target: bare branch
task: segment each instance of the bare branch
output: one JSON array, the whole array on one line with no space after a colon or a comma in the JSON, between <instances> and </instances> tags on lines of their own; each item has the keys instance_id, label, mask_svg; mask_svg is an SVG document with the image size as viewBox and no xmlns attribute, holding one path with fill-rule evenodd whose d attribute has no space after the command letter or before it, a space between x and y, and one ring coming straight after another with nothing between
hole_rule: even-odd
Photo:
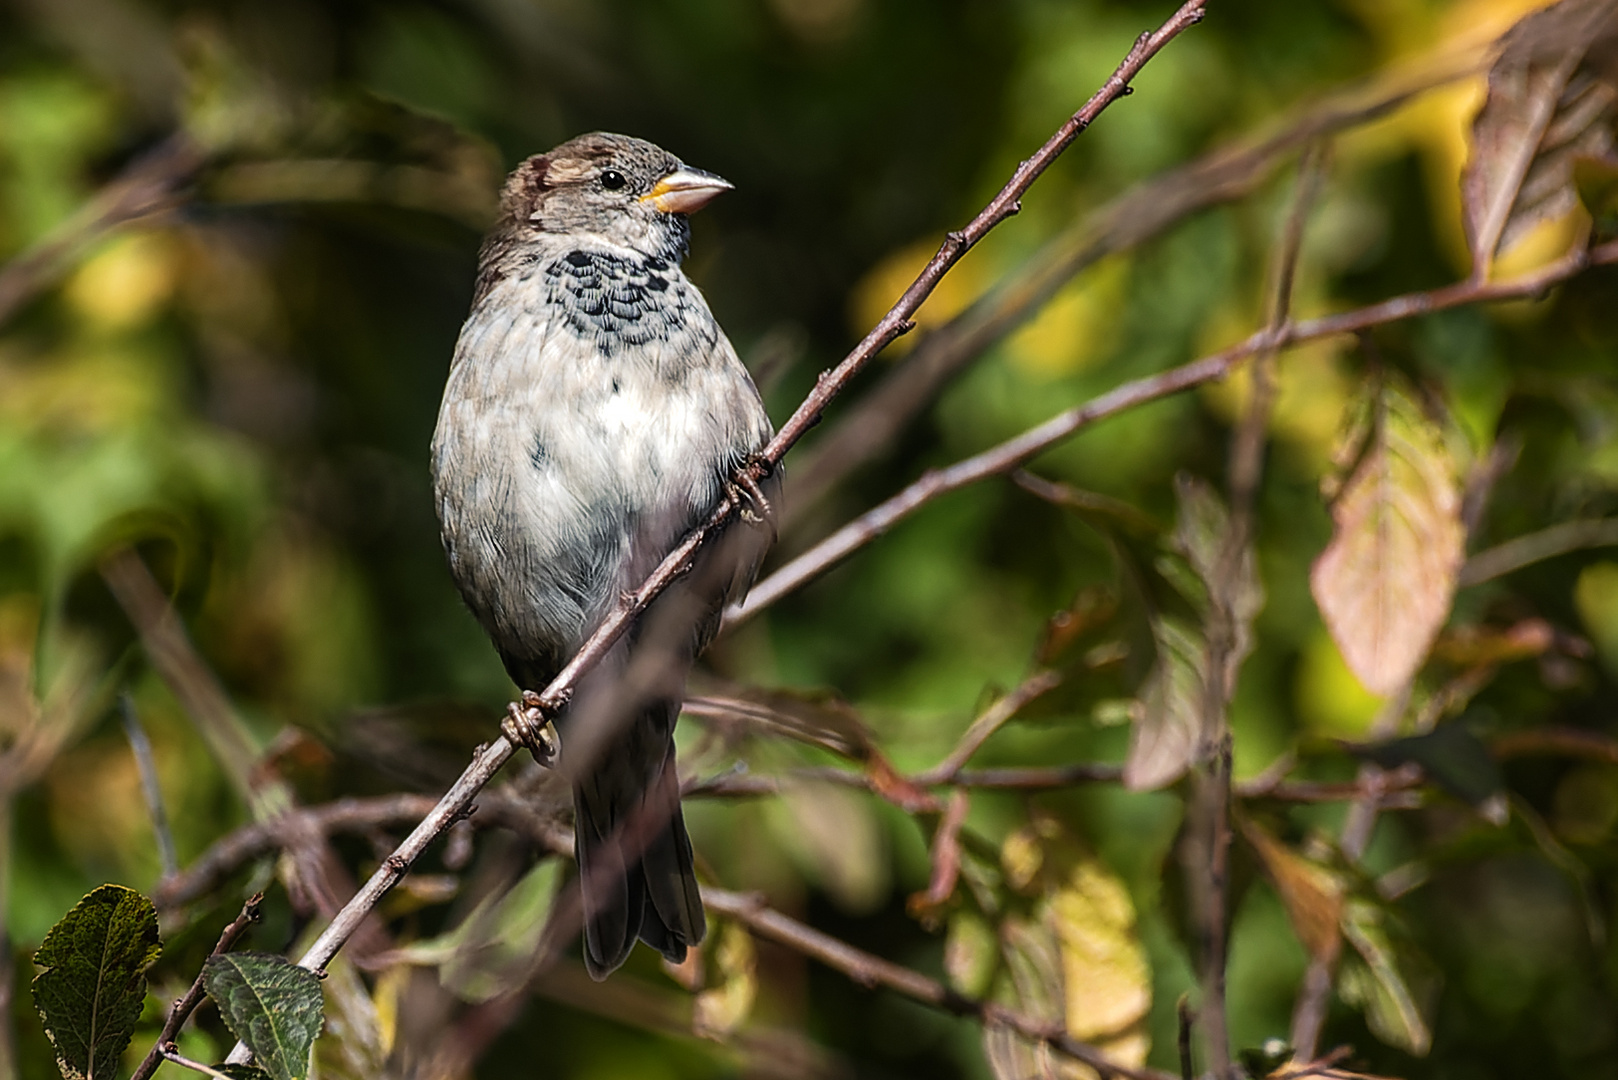
<instances>
[{"instance_id":1,"label":"bare branch","mask_svg":"<svg viewBox=\"0 0 1618 1080\"><path fill-rule=\"evenodd\" d=\"M203 973L199 973L188 991L174 1003L154 1045L132 1075L131 1080L148 1080L166 1057L164 1048L173 1046L185 1022L200 1003L205 992ZM239 915L226 926L210 956L219 956L229 951L250 925L258 919L258 910L264 897L261 891L255 894L245 902Z\"/></svg>"},{"instance_id":2,"label":"bare branch","mask_svg":"<svg viewBox=\"0 0 1618 1080\"><path fill-rule=\"evenodd\" d=\"M126 691L121 695L120 702L123 725L135 759L143 793L151 819L164 880L178 873L178 860L169 824L151 744L140 721L130 694Z\"/></svg>"},{"instance_id":3,"label":"bare branch","mask_svg":"<svg viewBox=\"0 0 1618 1080\"><path fill-rule=\"evenodd\" d=\"M1618 241L1610 241L1591 250L1579 249L1536 271L1507 282L1461 282L1430 291L1408 294L1344 313L1291 323L1276 331L1262 329L1236 345L1159 374L1125 383L983 452L939 470L931 470L903 490L846 525L770 575L752 589L745 602L727 609L725 629L738 625L820 575L939 496L1012 471L1092 423L1223 377L1255 354L1471 304L1537 297L1591 267L1618 263Z\"/></svg>"},{"instance_id":4,"label":"bare branch","mask_svg":"<svg viewBox=\"0 0 1618 1080\"><path fill-rule=\"evenodd\" d=\"M931 786L954 781L965 765L989 737L1030 703L1062 683L1061 675L1053 671L1040 671L1030 676L1014 689L998 699L974 721L948 756L936 766L911 778L912 783L922 786Z\"/></svg>"},{"instance_id":5,"label":"bare branch","mask_svg":"<svg viewBox=\"0 0 1618 1080\"><path fill-rule=\"evenodd\" d=\"M1093 1046L1071 1038L1060 1024L1045 1024L993 1003L960 994L934 979L858 949L766 906L758 896L715 889L703 888L703 902L710 910L737 920L757 936L775 942L821 962L866 987L882 986L953 1014L1006 1027L1031 1040L1042 1043L1093 1068L1104 1077L1123 1077L1129 1080L1172 1080L1171 1075L1154 1070L1130 1068L1112 1061Z\"/></svg>"},{"instance_id":6,"label":"bare branch","mask_svg":"<svg viewBox=\"0 0 1618 1080\"><path fill-rule=\"evenodd\" d=\"M752 465L756 478L762 478L818 420L826 407L884 346L912 327L910 318L944 275L984 234L1017 211L1020 197L1072 140L1114 101L1128 93L1130 81L1167 43L1202 19L1206 0L1188 0L1156 31L1141 36L1109 80L1033 156L1020 165L1009 182L964 229L950 233L934 257L906 292L865 338L834 370L822 374L813 390ZM471 801L516 750L504 735L482 749L443 799L350 901L298 962L313 971L322 969L382 897L435 837L464 815ZM563 706L584 673L594 667L658 595L692 566L696 552L725 526L738 508L728 496L667 557L647 579L610 614L539 696L542 710L554 711Z\"/></svg>"},{"instance_id":7,"label":"bare branch","mask_svg":"<svg viewBox=\"0 0 1618 1080\"><path fill-rule=\"evenodd\" d=\"M1141 245L1197 211L1246 196L1267 179L1288 155L1323 136L1387 115L1423 93L1480 71L1491 55L1479 47L1447 55L1428 57L1391 76L1384 75L1314 105L1273 134L1252 143L1218 149L1198 161L1141 184L1108 203L1050 242L985 296L943 326L929 333L899 366L849 408L824 435L797 455L790 498L783 511L783 529L789 531L850 473L886 452L902 429L977 357L1031 318L1072 278L1108 255Z\"/></svg>"},{"instance_id":8,"label":"bare branch","mask_svg":"<svg viewBox=\"0 0 1618 1080\"><path fill-rule=\"evenodd\" d=\"M1532 564L1582 549L1618 545L1618 517L1565 522L1537 532L1518 537L1473 555L1462 567L1458 584L1462 587L1478 585L1507 575Z\"/></svg>"}]
</instances>

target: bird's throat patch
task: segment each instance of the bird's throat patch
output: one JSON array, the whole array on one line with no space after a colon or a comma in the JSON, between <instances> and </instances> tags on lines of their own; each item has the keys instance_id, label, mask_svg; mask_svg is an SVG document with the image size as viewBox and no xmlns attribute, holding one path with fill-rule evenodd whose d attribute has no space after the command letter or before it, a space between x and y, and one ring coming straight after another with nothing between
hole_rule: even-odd
<instances>
[{"instance_id":1,"label":"bird's throat patch","mask_svg":"<svg viewBox=\"0 0 1618 1080\"><path fill-rule=\"evenodd\" d=\"M668 261L657 257L634 258L600 250L578 249L558 258L545 269L551 300L562 310L567 325L582 337L593 340L604 355L611 357L625 347L640 346L655 340L664 340L685 327L689 316L694 313L687 286Z\"/></svg>"}]
</instances>

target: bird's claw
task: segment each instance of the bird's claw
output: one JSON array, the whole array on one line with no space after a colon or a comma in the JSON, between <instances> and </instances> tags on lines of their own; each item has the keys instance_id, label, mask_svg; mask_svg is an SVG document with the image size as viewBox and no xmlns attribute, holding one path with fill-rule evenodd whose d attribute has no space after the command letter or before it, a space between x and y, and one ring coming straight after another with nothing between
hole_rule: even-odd
<instances>
[{"instance_id":1,"label":"bird's claw","mask_svg":"<svg viewBox=\"0 0 1618 1080\"><path fill-rule=\"evenodd\" d=\"M522 690L521 701L508 703L508 712L501 722L502 733L515 745L527 747L537 762L543 766L552 767L560 753L560 740L554 724L554 715L561 709L548 707L541 695L529 690Z\"/></svg>"},{"instance_id":2,"label":"bird's claw","mask_svg":"<svg viewBox=\"0 0 1618 1080\"><path fill-rule=\"evenodd\" d=\"M764 525L770 529L773 544L778 535L776 512L770 500L761 488L755 475L755 469L762 475L768 475L770 465L755 454L744 461L727 476L728 493L738 506L741 518L753 526Z\"/></svg>"}]
</instances>

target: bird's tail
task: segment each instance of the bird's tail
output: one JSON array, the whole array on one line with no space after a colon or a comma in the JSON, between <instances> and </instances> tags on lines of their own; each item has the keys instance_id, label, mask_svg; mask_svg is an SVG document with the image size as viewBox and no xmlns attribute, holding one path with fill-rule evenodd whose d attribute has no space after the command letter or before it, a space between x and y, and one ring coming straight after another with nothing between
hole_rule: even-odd
<instances>
[{"instance_id":1,"label":"bird's tail","mask_svg":"<svg viewBox=\"0 0 1618 1080\"><path fill-rule=\"evenodd\" d=\"M625 747L625 751L606 754L600 766L575 783L575 840L584 910L586 967L594 979L601 980L623 964L638 936L675 964L685 960L688 946L700 943L705 935L705 920L694 870L692 850L681 812L674 749L663 705L658 707L660 715L632 726L626 734L629 744L657 739L663 746Z\"/></svg>"}]
</instances>

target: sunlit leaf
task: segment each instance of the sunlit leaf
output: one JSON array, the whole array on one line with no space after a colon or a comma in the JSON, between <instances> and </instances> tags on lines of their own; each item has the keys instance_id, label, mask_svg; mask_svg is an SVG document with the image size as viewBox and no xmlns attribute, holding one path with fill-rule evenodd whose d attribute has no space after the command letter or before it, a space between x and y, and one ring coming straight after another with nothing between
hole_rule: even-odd
<instances>
[{"instance_id":1,"label":"sunlit leaf","mask_svg":"<svg viewBox=\"0 0 1618 1080\"><path fill-rule=\"evenodd\" d=\"M1356 958L1343 964L1337 989L1344 1001L1363 1009L1371 1031L1384 1042L1423 1057L1431 1047L1431 1018L1437 995L1437 983L1428 961L1411 944L1402 941L1396 946L1387 926L1385 913L1377 905L1358 899L1345 904L1341 930L1355 950Z\"/></svg>"},{"instance_id":2,"label":"sunlit leaf","mask_svg":"<svg viewBox=\"0 0 1618 1080\"><path fill-rule=\"evenodd\" d=\"M992 980L999 966L998 943L993 929L978 913L959 909L949 919L944 948L944 967L952 986L961 993L973 997L981 997L987 994Z\"/></svg>"},{"instance_id":3,"label":"sunlit leaf","mask_svg":"<svg viewBox=\"0 0 1618 1080\"><path fill-rule=\"evenodd\" d=\"M1339 927L1345 892L1342 880L1328 868L1293 851L1254 821L1243 819L1242 830L1286 908L1289 919L1300 941L1314 958L1328 963L1337 956L1341 940Z\"/></svg>"},{"instance_id":4,"label":"sunlit leaf","mask_svg":"<svg viewBox=\"0 0 1618 1080\"><path fill-rule=\"evenodd\" d=\"M752 936L739 924L727 921L721 924L714 943L705 947L714 954L717 981L697 994L693 1007L693 1029L698 1035L722 1041L739 1028L751 1013L758 991L756 952Z\"/></svg>"},{"instance_id":5,"label":"sunlit leaf","mask_svg":"<svg viewBox=\"0 0 1618 1080\"><path fill-rule=\"evenodd\" d=\"M1501 42L1501 52L1489 74L1487 98L1473 125L1471 157L1461 180L1466 227L1477 275L1486 276L1496 252L1508 249L1538 222L1561 215L1574 208L1573 161L1580 156L1601 157L1612 152L1614 103L1618 101L1618 66L1606 58L1586 64L1587 55L1600 57L1603 43L1618 36L1618 4L1611 0L1564 0L1521 20Z\"/></svg>"},{"instance_id":6,"label":"sunlit leaf","mask_svg":"<svg viewBox=\"0 0 1618 1080\"><path fill-rule=\"evenodd\" d=\"M1158 655L1137 705L1137 713L1123 775L1124 783L1133 790L1149 790L1165 786L1180 777L1193 760L1198 745L1205 682L1206 654L1201 636L1188 622L1169 616L1162 616L1152 623Z\"/></svg>"},{"instance_id":7,"label":"sunlit leaf","mask_svg":"<svg viewBox=\"0 0 1618 1080\"><path fill-rule=\"evenodd\" d=\"M1414 675L1448 615L1464 553L1456 469L1439 427L1397 381L1390 379L1383 389L1369 445L1332 508L1333 538L1311 569L1311 589L1325 622L1349 667L1369 691L1383 696L1393 693Z\"/></svg>"},{"instance_id":8,"label":"sunlit leaf","mask_svg":"<svg viewBox=\"0 0 1618 1080\"><path fill-rule=\"evenodd\" d=\"M1093 856L1077 864L1049 897L1049 910L1060 944L1066 1003L1065 1016L1069 1033L1082 1040L1099 1042L1105 1048L1123 1050L1124 1045L1112 1046L1116 1040L1129 1041L1131 1027L1146 1019L1151 1003L1151 974L1136 932L1134 906L1122 882ZM1144 1046L1136 1059L1131 1043L1129 1053L1116 1055L1132 1064L1144 1062Z\"/></svg>"},{"instance_id":9,"label":"sunlit leaf","mask_svg":"<svg viewBox=\"0 0 1618 1080\"><path fill-rule=\"evenodd\" d=\"M155 908L146 897L130 889L108 883L87 895L48 932L33 959L43 970L32 982L33 999L56 1054L57 1064L66 1080L90 1080L115 1076L120 1055L129 1044L146 996L145 972L162 951Z\"/></svg>"},{"instance_id":10,"label":"sunlit leaf","mask_svg":"<svg viewBox=\"0 0 1618 1080\"><path fill-rule=\"evenodd\" d=\"M231 1033L252 1051L255 1062L275 1080L302 1080L310 1075L311 1048L322 1027L324 1000L319 978L314 973L271 953L226 953L210 957L204 969L204 983L209 997L213 1000Z\"/></svg>"},{"instance_id":11,"label":"sunlit leaf","mask_svg":"<svg viewBox=\"0 0 1618 1080\"><path fill-rule=\"evenodd\" d=\"M1001 851L1008 880L1021 891L1039 896L1031 917L1010 916L1000 922L999 943L1002 963L994 997L1039 1020L1062 1023L1070 1035L1091 1043L1124 1066L1143 1064L1151 1043L1143 1025L1151 1008L1151 971L1137 933L1134 905L1121 881L1052 818L1041 815L1009 836ZM997 1077L1043 1076L1094 1077L1088 1067L1060 1058L1003 1028L988 1025L984 1034L985 1050Z\"/></svg>"}]
</instances>

